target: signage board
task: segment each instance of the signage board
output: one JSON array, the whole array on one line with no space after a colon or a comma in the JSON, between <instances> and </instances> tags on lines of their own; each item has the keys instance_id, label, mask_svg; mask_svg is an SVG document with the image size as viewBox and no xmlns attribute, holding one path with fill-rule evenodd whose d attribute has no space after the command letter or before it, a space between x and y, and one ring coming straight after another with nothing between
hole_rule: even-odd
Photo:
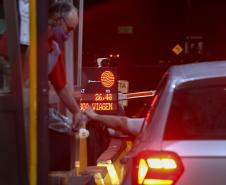
<instances>
[{"instance_id":1,"label":"signage board","mask_svg":"<svg viewBox=\"0 0 226 185\"><path fill-rule=\"evenodd\" d=\"M90 107L94 110L99 113L108 114L113 114L117 112L118 106L118 92L117 75L116 68L112 68L106 67L98 68L85 67L83 68L82 79L81 99L80 102L80 109L83 110L89 107Z\"/></svg>"},{"instance_id":2,"label":"signage board","mask_svg":"<svg viewBox=\"0 0 226 185\"><path fill-rule=\"evenodd\" d=\"M176 44L172 49L173 52L177 55L181 54L181 53L183 50L183 48L178 44Z\"/></svg>"},{"instance_id":3,"label":"signage board","mask_svg":"<svg viewBox=\"0 0 226 185\"><path fill-rule=\"evenodd\" d=\"M122 106L126 107L124 106L128 106L128 100L126 100L127 98L125 94L128 93L129 89L129 81L125 80L118 80L118 92L120 93L119 96L119 102Z\"/></svg>"}]
</instances>

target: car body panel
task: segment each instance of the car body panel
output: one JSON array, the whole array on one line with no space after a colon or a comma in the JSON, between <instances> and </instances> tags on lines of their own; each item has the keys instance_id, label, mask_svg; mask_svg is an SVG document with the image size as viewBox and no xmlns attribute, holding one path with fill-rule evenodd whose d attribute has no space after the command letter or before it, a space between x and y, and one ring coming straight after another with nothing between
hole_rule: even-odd
<instances>
[{"instance_id":1,"label":"car body panel","mask_svg":"<svg viewBox=\"0 0 226 185\"><path fill-rule=\"evenodd\" d=\"M148 150L154 150L159 151L164 150L176 152L182 160L184 167L184 172L180 178L176 183L176 185L210 185L215 184L222 185L226 184L226 177L225 173L226 163L226 139L217 139L211 140L205 139L179 140L164 140L164 134L169 113L176 89L183 88L191 85L195 87L203 84L208 87L210 85L222 85L226 87L226 61L210 61L212 62L207 62L174 66L168 70L165 76L165 83L161 90L157 89L158 101L151 109L151 114L150 118L146 118L148 124L134 142L134 145L131 151L125 158L127 159L126 168L126 174L122 184L127 185L132 184L131 176L133 168L133 158L140 152Z\"/></svg>"},{"instance_id":2,"label":"car body panel","mask_svg":"<svg viewBox=\"0 0 226 185\"><path fill-rule=\"evenodd\" d=\"M226 184L225 169L226 162L226 158L220 157L181 157L184 165L185 171L179 179L176 184L177 185L212 185L210 184L222 185Z\"/></svg>"},{"instance_id":3,"label":"car body panel","mask_svg":"<svg viewBox=\"0 0 226 185\"><path fill-rule=\"evenodd\" d=\"M162 150L173 151L174 151L180 155L180 156L187 157L226 157L226 140L204 140L206 141L200 140L194 140L196 141L188 140L183 140L181 141L164 141L163 143Z\"/></svg>"},{"instance_id":4,"label":"car body panel","mask_svg":"<svg viewBox=\"0 0 226 185\"><path fill-rule=\"evenodd\" d=\"M164 141L163 143L162 150L173 151L177 153L180 157L184 166L185 171L179 180L176 184L179 185L186 185L195 184L199 185L208 184L217 184L221 185L226 184L225 170L226 164L226 140L222 140L218 141L214 140L197 140L193 141L189 140L187 141Z\"/></svg>"}]
</instances>

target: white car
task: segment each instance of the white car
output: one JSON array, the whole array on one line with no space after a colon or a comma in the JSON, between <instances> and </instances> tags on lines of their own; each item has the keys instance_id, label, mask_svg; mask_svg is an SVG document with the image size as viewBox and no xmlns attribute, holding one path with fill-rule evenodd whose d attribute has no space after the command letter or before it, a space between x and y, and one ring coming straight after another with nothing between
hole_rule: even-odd
<instances>
[{"instance_id":1,"label":"white car","mask_svg":"<svg viewBox=\"0 0 226 185\"><path fill-rule=\"evenodd\" d=\"M212 62L207 62L174 66L168 70L162 79L156 95L152 101L150 110L146 118L147 123L142 132L135 141L132 150L125 158L126 173L122 183L124 185L140 184L151 185L226 185L226 61L214 61Z\"/></svg>"}]
</instances>

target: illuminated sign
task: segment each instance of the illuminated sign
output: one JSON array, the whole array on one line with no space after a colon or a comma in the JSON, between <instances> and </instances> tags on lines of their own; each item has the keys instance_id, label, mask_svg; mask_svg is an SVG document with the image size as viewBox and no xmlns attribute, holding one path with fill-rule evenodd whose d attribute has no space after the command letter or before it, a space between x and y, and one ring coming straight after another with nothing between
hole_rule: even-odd
<instances>
[{"instance_id":1,"label":"illuminated sign","mask_svg":"<svg viewBox=\"0 0 226 185\"><path fill-rule=\"evenodd\" d=\"M104 71L101 75L101 82L104 87L109 88L113 86L115 82L115 78L113 73L110 71Z\"/></svg>"},{"instance_id":2,"label":"illuminated sign","mask_svg":"<svg viewBox=\"0 0 226 185\"><path fill-rule=\"evenodd\" d=\"M117 77L116 69L114 68L107 68L101 67L103 68L83 68L82 85L81 95L80 106L80 110L84 110L90 107L96 111L96 112L109 114L110 113L115 113L117 112L118 104L118 86L116 77Z\"/></svg>"},{"instance_id":3,"label":"illuminated sign","mask_svg":"<svg viewBox=\"0 0 226 185\"><path fill-rule=\"evenodd\" d=\"M172 51L177 55L179 55L183 50L183 48L178 44L176 45L172 48Z\"/></svg>"}]
</instances>

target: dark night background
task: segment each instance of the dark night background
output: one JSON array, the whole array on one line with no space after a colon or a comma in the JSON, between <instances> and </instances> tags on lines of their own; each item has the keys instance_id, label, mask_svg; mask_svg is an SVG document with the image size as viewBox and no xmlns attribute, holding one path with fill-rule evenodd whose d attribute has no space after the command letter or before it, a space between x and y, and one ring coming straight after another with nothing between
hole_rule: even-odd
<instances>
[{"instance_id":1,"label":"dark night background","mask_svg":"<svg viewBox=\"0 0 226 185\"><path fill-rule=\"evenodd\" d=\"M130 92L155 89L159 80L162 75L170 65L204 61L209 60L221 60L226 58L226 13L226 1L222 0L86 0L84 12L83 58L84 66L94 66L96 58L101 57L109 57L109 54L120 54L120 58L112 59L112 63L116 61L118 69L119 79L128 80L130 84L129 89ZM172 49L177 43L183 48L183 52L178 55L172 52ZM119 26L133 29L128 33L120 33ZM200 53L197 48L197 43L201 40L202 46ZM186 53L185 46L186 44L191 48ZM193 40L187 38L199 38ZM127 30L120 30L125 32Z\"/></svg>"}]
</instances>

